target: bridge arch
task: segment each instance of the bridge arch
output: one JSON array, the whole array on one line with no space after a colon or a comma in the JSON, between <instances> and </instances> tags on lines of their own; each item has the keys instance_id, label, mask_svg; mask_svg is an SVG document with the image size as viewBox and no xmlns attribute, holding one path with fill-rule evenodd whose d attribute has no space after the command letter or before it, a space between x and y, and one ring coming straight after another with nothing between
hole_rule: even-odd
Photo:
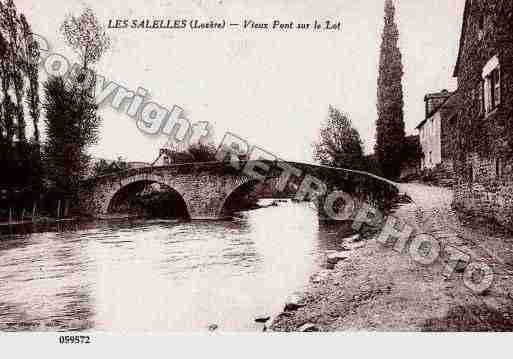
<instances>
[{"instance_id":1,"label":"bridge arch","mask_svg":"<svg viewBox=\"0 0 513 359\"><path fill-rule=\"evenodd\" d=\"M235 184L222 200L217 215L220 218L225 218L234 212L229 210L231 205L233 202L257 189L259 190L255 193L257 199L272 198L293 198L297 191L292 189L293 182L289 182L286 187L282 189L278 189L278 180L280 176L280 172L270 173L268 177L263 181L253 178L245 176ZM235 211L237 211L237 206L234 206Z\"/></svg>"},{"instance_id":2,"label":"bridge arch","mask_svg":"<svg viewBox=\"0 0 513 359\"><path fill-rule=\"evenodd\" d=\"M131 205L136 197L141 196L139 201L136 201L136 209L144 210L144 213L148 213L153 214L158 213L159 216L167 216L181 218L190 218L189 210L186 202L184 198L177 190L165 183L146 180L133 182L120 188L112 196L107 206L107 213L115 213L121 210L121 212L129 212L134 209ZM158 212L155 203L144 199L145 190L150 195L156 196L161 195L158 201L159 205ZM153 184L159 185L161 191L155 191L156 188L150 189ZM143 207L140 206L144 203Z\"/></svg>"},{"instance_id":3,"label":"bridge arch","mask_svg":"<svg viewBox=\"0 0 513 359\"><path fill-rule=\"evenodd\" d=\"M220 203L219 208L217 212L217 217L221 218L225 218L233 213L231 206L233 202L242 199L244 195L249 194L261 182L255 179L248 178L244 178L244 180L239 183L229 191Z\"/></svg>"},{"instance_id":4,"label":"bridge arch","mask_svg":"<svg viewBox=\"0 0 513 359\"><path fill-rule=\"evenodd\" d=\"M183 194L183 190L176 184L169 181L169 179L150 173L143 173L123 178L108 186L102 197L100 212L106 214L112 211L119 200L123 200L123 197L128 198L140 192L152 184L157 184L169 190L172 194L177 203L181 206L185 216L190 217L190 205Z\"/></svg>"}]
</instances>

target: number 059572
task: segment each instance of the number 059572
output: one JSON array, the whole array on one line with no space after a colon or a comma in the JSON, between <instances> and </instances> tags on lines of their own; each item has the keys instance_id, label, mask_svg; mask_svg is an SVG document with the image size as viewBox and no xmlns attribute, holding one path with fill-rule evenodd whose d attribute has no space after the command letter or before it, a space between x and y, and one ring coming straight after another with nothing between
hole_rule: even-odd
<instances>
[{"instance_id":1,"label":"number 059572","mask_svg":"<svg viewBox=\"0 0 513 359\"><path fill-rule=\"evenodd\" d=\"M84 336L80 335L70 336L66 335L64 336L59 336L59 343L64 344L88 344L92 341L90 341L90 336Z\"/></svg>"}]
</instances>

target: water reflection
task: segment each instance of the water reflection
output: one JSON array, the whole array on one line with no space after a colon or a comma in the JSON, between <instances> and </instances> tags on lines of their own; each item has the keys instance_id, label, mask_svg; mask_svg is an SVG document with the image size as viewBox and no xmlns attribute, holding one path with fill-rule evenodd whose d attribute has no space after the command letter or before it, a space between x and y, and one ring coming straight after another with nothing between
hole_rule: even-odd
<instances>
[{"instance_id":1,"label":"water reflection","mask_svg":"<svg viewBox=\"0 0 513 359\"><path fill-rule=\"evenodd\" d=\"M262 329L254 320L257 315L278 313L287 295L307 284L309 276L323 263L323 251L336 248L339 242L340 226L319 222L316 213L308 205L287 202L274 207L248 212L231 221L157 222L116 222L71 227L62 232L3 235L0 244L0 328L4 330L82 330L89 329L112 332L153 332L206 330L210 324L217 324L221 330L232 331Z\"/></svg>"}]
</instances>

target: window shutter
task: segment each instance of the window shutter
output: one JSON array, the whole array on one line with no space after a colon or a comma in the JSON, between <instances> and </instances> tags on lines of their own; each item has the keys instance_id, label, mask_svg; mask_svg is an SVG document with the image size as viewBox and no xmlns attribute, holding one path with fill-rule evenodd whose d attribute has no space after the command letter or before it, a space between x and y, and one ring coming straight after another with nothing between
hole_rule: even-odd
<instances>
[{"instance_id":1,"label":"window shutter","mask_svg":"<svg viewBox=\"0 0 513 359\"><path fill-rule=\"evenodd\" d=\"M480 81L478 87L478 100L479 110L479 114L483 114L484 112L484 82L482 81Z\"/></svg>"},{"instance_id":2,"label":"window shutter","mask_svg":"<svg viewBox=\"0 0 513 359\"><path fill-rule=\"evenodd\" d=\"M501 102L501 91L500 74L500 70L498 67L493 73L494 96L494 107L498 106Z\"/></svg>"},{"instance_id":3,"label":"window shutter","mask_svg":"<svg viewBox=\"0 0 513 359\"><path fill-rule=\"evenodd\" d=\"M490 112L492 107L492 90L491 77L487 77L484 82L484 91L485 109L486 113Z\"/></svg>"},{"instance_id":4,"label":"window shutter","mask_svg":"<svg viewBox=\"0 0 513 359\"><path fill-rule=\"evenodd\" d=\"M502 162L500 157L499 157L495 159L496 169L496 178L501 178L502 176Z\"/></svg>"}]
</instances>

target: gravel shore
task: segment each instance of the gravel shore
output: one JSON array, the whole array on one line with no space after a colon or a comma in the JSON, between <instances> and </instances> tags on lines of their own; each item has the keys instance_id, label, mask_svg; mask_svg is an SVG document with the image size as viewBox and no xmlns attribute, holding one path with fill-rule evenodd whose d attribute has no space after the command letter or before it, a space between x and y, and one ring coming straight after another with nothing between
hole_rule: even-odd
<instances>
[{"instance_id":1,"label":"gravel shore","mask_svg":"<svg viewBox=\"0 0 513 359\"><path fill-rule=\"evenodd\" d=\"M402 190L412 198L415 203L403 204L393 211L393 216L412 226L416 233L429 233L439 241L442 251L448 248L455 248L471 256L471 262L479 261L487 264L494 271L494 280L491 288L480 294L470 290L464 283L462 270L447 274L448 259L443 255L431 265L423 265L416 262L407 249L401 253L394 251L393 247L378 242L375 236L359 243L351 241L341 242L345 259L339 260L331 269L324 269L312 276L306 292L299 295L297 309L282 312L273 320L270 329L274 331L507 331L513 330L513 284L511 280L513 273L513 235L498 230L468 223L451 209L452 192L447 189L416 184L402 185Z\"/></svg>"}]
</instances>

